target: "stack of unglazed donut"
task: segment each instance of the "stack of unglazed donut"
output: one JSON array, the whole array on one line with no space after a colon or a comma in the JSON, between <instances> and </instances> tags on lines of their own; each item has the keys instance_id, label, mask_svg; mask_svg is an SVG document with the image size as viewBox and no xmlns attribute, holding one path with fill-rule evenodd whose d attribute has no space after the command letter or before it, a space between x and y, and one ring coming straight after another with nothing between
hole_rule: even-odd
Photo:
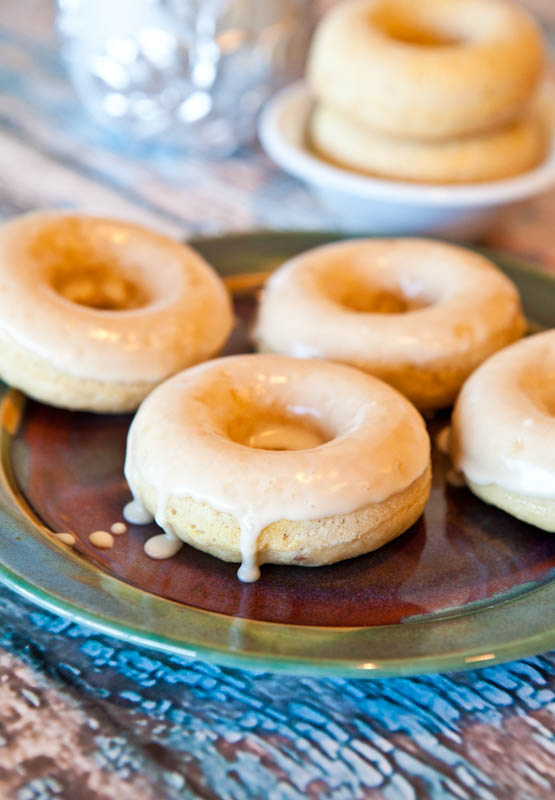
<instances>
[{"instance_id":1,"label":"stack of unglazed donut","mask_svg":"<svg viewBox=\"0 0 555 800\"><path fill-rule=\"evenodd\" d=\"M525 328L517 288L485 257L450 244L415 239L375 239L347 241L311 250L281 266L267 283L253 337L261 353L209 359L223 348L233 322L230 300L220 278L193 250L138 226L72 214L42 212L11 221L0 228L0 376L40 401L74 410L119 412L140 407L129 430L125 473L133 498L126 513L129 523L146 523L154 518L164 532L149 539L144 549L154 559L172 556L185 542L225 560L240 562L239 578L255 581L264 562L318 566L372 551L405 531L423 513L431 486L430 440L418 409L432 411L456 402L451 439L452 457L475 494L548 531L555 528L555 330L517 342Z\"/></svg>"},{"instance_id":2,"label":"stack of unglazed donut","mask_svg":"<svg viewBox=\"0 0 555 800\"><path fill-rule=\"evenodd\" d=\"M400 180L447 183L476 182L502 179L533 168L544 158L550 137L545 97L539 91L544 62L542 39L537 26L524 9L504 0L348 0L335 6L321 22L313 41L308 66L308 81L316 101L308 132L311 144L320 155L349 169Z\"/></svg>"}]
</instances>

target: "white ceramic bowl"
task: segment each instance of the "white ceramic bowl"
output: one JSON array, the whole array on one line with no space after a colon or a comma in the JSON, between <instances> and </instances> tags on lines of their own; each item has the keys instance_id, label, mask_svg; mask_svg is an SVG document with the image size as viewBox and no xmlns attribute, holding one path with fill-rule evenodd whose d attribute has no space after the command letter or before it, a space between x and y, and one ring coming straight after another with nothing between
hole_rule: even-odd
<instances>
[{"instance_id":1,"label":"white ceramic bowl","mask_svg":"<svg viewBox=\"0 0 555 800\"><path fill-rule=\"evenodd\" d=\"M333 215L340 227L361 232L385 234L432 234L461 239L475 238L484 233L501 210L545 191L555 184L555 139L546 160L535 169L508 179L477 184L447 185L422 184L374 178L341 169L320 159L309 150L306 143L306 129L313 101L305 82L298 82L283 89L268 103L261 117L259 131L261 142L268 155L283 169L306 183L318 196L321 202Z\"/></svg>"}]
</instances>

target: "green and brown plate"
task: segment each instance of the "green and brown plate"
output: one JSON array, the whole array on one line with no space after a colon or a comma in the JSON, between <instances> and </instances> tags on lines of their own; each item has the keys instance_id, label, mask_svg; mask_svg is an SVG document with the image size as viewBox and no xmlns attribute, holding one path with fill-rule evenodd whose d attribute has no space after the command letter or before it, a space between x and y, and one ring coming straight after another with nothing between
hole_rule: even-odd
<instances>
[{"instance_id":1,"label":"green and brown plate","mask_svg":"<svg viewBox=\"0 0 555 800\"><path fill-rule=\"evenodd\" d=\"M58 410L23 398L20 393L4 388L1 396L0 580L40 605L118 638L186 656L257 670L363 677L402 675L486 665L543 652L555 646L555 538L479 501L465 488L453 487L445 480L449 466L446 456L434 449L434 482L430 501L422 518L404 535L374 553L331 566L312 569L265 565L260 582L245 585L236 579L236 567L186 546L171 561L152 561L143 553L144 540L153 534L154 526L132 527L107 551L90 545L88 535L119 520L129 494L122 472L129 415L106 416ZM249 350L249 327L265 275L288 257L340 236L316 233L258 233L195 240L191 243L223 274L234 296L238 321L227 352ZM518 285L528 317L539 326L555 326L555 280L510 256L489 254ZM73 549L62 544L52 533L71 530L77 540ZM449 420L445 412L429 422L432 438Z\"/></svg>"}]
</instances>

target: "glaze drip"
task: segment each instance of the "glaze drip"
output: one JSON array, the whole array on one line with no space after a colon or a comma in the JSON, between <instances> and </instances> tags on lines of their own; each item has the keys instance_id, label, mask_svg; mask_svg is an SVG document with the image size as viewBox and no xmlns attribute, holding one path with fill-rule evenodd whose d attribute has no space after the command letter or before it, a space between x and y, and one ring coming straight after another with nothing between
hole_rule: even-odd
<instances>
[{"instance_id":1,"label":"glaze drip","mask_svg":"<svg viewBox=\"0 0 555 800\"><path fill-rule=\"evenodd\" d=\"M253 509L250 509L241 520L240 531L240 546L242 561L237 573L238 579L245 583L249 583L256 582L260 576L260 571L257 561L257 544L262 528L260 521L256 519Z\"/></svg>"},{"instance_id":2,"label":"glaze drip","mask_svg":"<svg viewBox=\"0 0 555 800\"><path fill-rule=\"evenodd\" d=\"M183 542L171 532L165 531L164 533L153 536L146 541L144 547L144 552L151 558L157 560L161 560L173 557L183 546Z\"/></svg>"},{"instance_id":3,"label":"glaze drip","mask_svg":"<svg viewBox=\"0 0 555 800\"><path fill-rule=\"evenodd\" d=\"M122 513L125 520L131 524L138 525L145 525L150 523L155 519L152 515L142 504L138 499L135 498L127 503L124 508Z\"/></svg>"}]
</instances>

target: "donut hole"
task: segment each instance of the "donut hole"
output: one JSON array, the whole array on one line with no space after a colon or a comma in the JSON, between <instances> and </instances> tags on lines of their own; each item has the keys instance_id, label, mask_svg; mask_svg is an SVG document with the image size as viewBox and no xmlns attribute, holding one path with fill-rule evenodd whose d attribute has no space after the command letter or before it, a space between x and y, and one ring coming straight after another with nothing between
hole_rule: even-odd
<instances>
[{"instance_id":1,"label":"donut hole","mask_svg":"<svg viewBox=\"0 0 555 800\"><path fill-rule=\"evenodd\" d=\"M352 311L366 313L382 313L387 314L404 313L427 305L413 298L408 298L399 292L361 287L353 290L348 290L337 298L339 303L345 308Z\"/></svg>"},{"instance_id":2,"label":"donut hole","mask_svg":"<svg viewBox=\"0 0 555 800\"><path fill-rule=\"evenodd\" d=\"M70 265L62 265L54 271L50 284L55 292L71 302L80 305L100 310L114 311L121 310L128 310L141 307L147 304L149 298L141 287L125 276L119 274L112 268L105 265L97 264L74 267Z\"/></svg>"},{"instance_id":3,"label":"donut hole","mask_svg":"<svg viewBox=\"0 0 555 800\"><path fill-rule=\"evenodd\" d=\"M315 415L311 412L295 413L289 410L248 404L240 408L236 408L228 420L226 433L231 440L244 446L256 449L279 451L304 450L317 447L332 439L333 435L323 429Z\"/></svg>"},{"instance_id":4,"label":"donut hole","mask_svg":"<svg viewBox=\"0 0 555 800\"><path fill-rule=\"evenodd\" d=\"M378 30L389 39L405 45L430 48L459 46L466 43L470 37L464 36L465 20L458 20L462 25L457 23L452 7L445 14L435 3L423 2L416 3L412 0L385 0L371 11L369 21L372 27Z\"/></svg>"},{"instance_id":5,"label":"donut hole","mask_svg":"<svg viewBox=\"0 0 555 800\"><path fill-rule=\"evenodd\" d=\"M385 23L379 26L383 33L389 38L401 43L421 47L440 47L453 46L462 44L464 40L458 37L451 36L439 31L417 25L412 21L395 18L388 18Z\"/></svg>"},{"instance_id":6,"label":"donut hole","mask_svg":"<svg viewBox=\"0 0 555 800\"><path fill-rule=\"evenodd\" d=\"M347 273L343 271L340 275L334 270L333 274L323 275L323 289L328 296L344 309L355 312L364 313L400 314L426 307L432 304L433 300L426 295L422 287L418 284L399 285L393 280L382 285L358 270Z\"/></svg>"},{"instance_id":7,"label":"donut hole","mask_svg":"<svg viewBox=\"0 0 555 800\"><path fill-rule=\"evenodd\" d=\"M527 395L538 409L543 413L551 417L555 417L555 369L550 370L544 363L544 370L529 369L525 371L521 378L520 387Z\"/></svg>"},{"instance_id":8,"label":"donut hole","mask_svg":"<svg viewBox=\"0 0 555 800\"><path fill-rule=\"evenodd\" d=\"M40 226L29 239L26 245L27 255L39 268L40 279L57 294L70 302L98 310L113 311L132 310L146 305L153 300L153 288L145 277L145 271L135 252L139 245L133 245L127 232L98 221L67 217ZM126 255L131 244L131 256ZM147 241L142 249L147 251Z\"/></svg>"}]
</instances>

